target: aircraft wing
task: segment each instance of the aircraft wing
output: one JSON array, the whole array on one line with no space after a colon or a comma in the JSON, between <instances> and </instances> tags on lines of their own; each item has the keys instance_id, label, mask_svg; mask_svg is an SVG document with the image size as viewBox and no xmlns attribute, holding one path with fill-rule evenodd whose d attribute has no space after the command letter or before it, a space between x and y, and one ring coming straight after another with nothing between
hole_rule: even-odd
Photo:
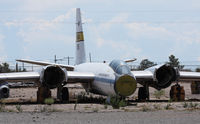
<instances>
[{"instance_id":1,"label":"aircraft wing","mask_svg":"<svg viewBox=\"0 0 200 124\"><path fill-rule=\"evenodd\" d=\"M68 77L68 81L66 82L73 83L77 82L84 83L88 83L94 80L95 76L93 73L83 72L68 71L68 75L67 73Z\"/></svg>"},{"instance_id":2,"label":"aircraft wing","mask_svg":"<svg viewBox=\"0 0 200 124\"><path fill-rule=\"evenodd\" d=\"M166 88L172 84L170 83L177 81L181 82L185 82L200 81L200 72L189 72L179 71L175 69L167 67L168 66L161 66L160 68L156 69L153 71L148 70L140 71L132 71L132 73L136 79L138 83L143 84L141 85L146 85L146 84L157 89L161 89Z\"/></svg>"},{"instance_id":3,"label":"aircraft wing","mask_svg":"<svg viewBox=\"0 0 200 124\"><path fill-rule=\"evenodd\" d=\"M7 82L26 82L31 81L38 82L40 79L42 75L38 72L17 72L15 73L1 73L0 76L0 83ZM93 80L94 80L95 75L93 73L81 72L67 71L67 83L74 83L78 82L83 83L88 83Z\"/></svg>"},{"instance_id":4,"label":"aircraft wing","mask_svg":"<svg viewBox=\"0 0 200 124\"><path fill-rule=\"evenodd\" d=\"M135 77L138 82L143 81L141 82L148 81L153 81L153 78L154 74L150 71L132 71L132 73Z\"/></svg>"},{"instance_id":5,"label":"aircraft wing","mask_svg":"<svg viewBox=\"0 0 200 124\"><path fill-rule=\"evenodd\" d=\"M180 81L184 81L188 82L189 80L189 82L194 81L200 81L200 72L191 72L179 71L179 76L177 77L178 79L176 80ZM152 81L154 78L154 74L150 71L132 71L132 73L135 77L137 81Z\"/></svg>"},{"instance_id":6,"label":"aircraft wing","mask_svg":"<svg viewBox=\"0 0 200 124\"><path fill-rule=\"evenodd\" d=\"M32 64L44 66L53 65L57 65L63 68L66 68L66 70L70 71L74 70L74 66L61 64L52 63L40 61L27 60L23 59L20 59L15 61L22 62Z\"/></svg>"},{"instance_id":7,"label":"aircraft wing","mask_svg":"<svg viewBox=\"0 0 200 124\"><path fill-rule=\"evenodd\" d=\"M181 71L179 72L180 74L179 81L187 81L185 82L191 81L189 82L194 81L200 81L200 72L187 72Z\"/></svg>"},{"instance_id":8,"label":"aircraft wing","mask_svg":"<svg viewBox=\"0 0 200 124\"><path fill-rule=\"evenodd\" d=\"M38 72L17 72L15 73L0 73L0 82L4 82L4 81L8 82L12 82L27 81L39 81L40 75Z\"/></svg>"}]
</instances>

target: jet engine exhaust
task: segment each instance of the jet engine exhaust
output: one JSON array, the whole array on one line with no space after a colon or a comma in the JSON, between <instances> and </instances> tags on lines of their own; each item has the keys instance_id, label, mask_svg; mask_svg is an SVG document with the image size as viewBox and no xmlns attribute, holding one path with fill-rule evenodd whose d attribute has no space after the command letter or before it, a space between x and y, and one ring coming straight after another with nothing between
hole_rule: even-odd
<instances>
[{"instance_id":1,"label":"jet engine exhaust","mask_svg":"<svg viewBox=\"0 0 200 124\"><path fill-rule=\"evenodd\" d=\"M48 66L44 71L43 73L42 82L44 85L45 86L49 87L51 89L55 88L62 84L65 80L65 73L60 67L56 66Z\"/></svg>"},{"instance_id":2,"label":"jet engine exhaust","mask_svg":"<svg viewBox=\"0 0 200 124\"><path fill-rule=\"evenodd\" d=\"M157 69L159 70L156 70L156 74L157 84L156 83L157 87L162 88L166 88L171 85L172 82L176 80L177 77L176 70L172 67L168 65L164 65L161 67Z\"/></svg>"},{"instance_id":3,"label":"jet engine exhaust","mask_svg":"<svg viewBox=\"0 0 200 124\"><path fill-rule=\"evenodd\" d=\"M114 88L115 86L115 90L116 94L118 94L124 97L132 95L135 91L137 87L137 83L135 78L129 75L123 75L118 78L117 79Z\"/></svg>"}]
</instances>

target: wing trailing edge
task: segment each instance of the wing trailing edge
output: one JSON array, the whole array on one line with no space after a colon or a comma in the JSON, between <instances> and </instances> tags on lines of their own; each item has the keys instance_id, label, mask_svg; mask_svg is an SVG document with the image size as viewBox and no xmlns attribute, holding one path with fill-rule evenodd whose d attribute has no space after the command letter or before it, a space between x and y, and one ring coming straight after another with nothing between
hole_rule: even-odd
<instances>
[{"instance_id":1,"label":"wing trailing edge","mask_svg":"<svg viewBox=\"0 0 200 124\"><path fill-rule=\"evenodd\" d=\"M45 66L52 65L56 65L62 67L60 68L64 68L69 71L73 71L74 70L74 66L70 65L59 64L47 62L39 61L29 60L23 59L19 59L15 61L26 63L38 65Z\"/></svg>"}]
</instances>

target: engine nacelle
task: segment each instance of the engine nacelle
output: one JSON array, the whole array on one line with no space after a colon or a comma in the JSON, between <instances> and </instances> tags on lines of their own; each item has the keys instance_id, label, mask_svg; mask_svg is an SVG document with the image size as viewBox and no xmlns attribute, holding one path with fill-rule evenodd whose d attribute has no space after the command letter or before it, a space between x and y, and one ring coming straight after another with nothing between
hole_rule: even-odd
<instances>
[{"instance_id":1,"label":"engine nacelle","mask_svg":"<svg viewBox=\"0 0 200 124\"><path fill-rule=\"evenodd\" d=\"M165 65L161 65L155 66L150 68L149 70L153 71L154 75L154 83L152 84L154 88L159 89L161 89L166 88L170 86L172 82L177 80L179 76L179 74L177 70L177 69L174 68L167 64L163 64Z\"/></svg>"},{"instance_id":2,"label":"engine nacelle","mask_svg":"<svg viewBox=\"0 0 200 124\"><path fill-rule=\"evenodd\" d=\"M51 66L48 66L42 69L40 79L40 81L42 84L43 85L50 88L51 89L58 87L58 86L67 81L67 73L66 69L63 69L58 66L54 65L49 65Z\"/></svg>"},{"instance_id":3,"label":"engine nacelle","mask_svg":"<svg viewBox=\"0 0 200 124\"><path fill-rule=\"evenodd\" d=\"M10 91L8 86L6 85L1 85L0 88L0 99L3 98L8 98L9 97L9 93Z\"/></svg>"}]
</instances>

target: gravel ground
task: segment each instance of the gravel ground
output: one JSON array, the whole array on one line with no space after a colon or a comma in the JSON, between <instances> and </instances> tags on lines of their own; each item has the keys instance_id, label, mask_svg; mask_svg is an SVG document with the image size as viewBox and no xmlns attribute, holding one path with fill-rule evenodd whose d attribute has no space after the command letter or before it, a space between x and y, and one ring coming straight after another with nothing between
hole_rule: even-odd
<instances>
[{"instance_id":1,"label":"gravel ground","mask_svg":"<svg viewBox=\"0 0 200 124\"><path fill-rule=\"evenodd\" d=\"M63 123L70 124L134 124L165 124L199 124L200 120L200 111L191 111L193 112L187 111L157 111L155 112L116 112L96 113L88 113L82 112L84 113L76 112L67 112L39 113L32 113L28 112L18 113L0 113L0 123L3 124L30 124L34 123L51 124L65 124Z\"/></svg>"},{"instance_id":2,"label":"gravel ground","mask_svg":"<svg viewBox=\"0 0 200 124\"><path fill-rule=\"evenodd\" d=\"M165 89L165 95L161 96L161 100L166 100L166 102L152 102L138 103L134 103L134 105L128 106L124 108L118 109L114 109L110 106L105 107L105 105L98 104L94 103L88 104L55 104L50 106L46 105L37 104L23 104L23 102L30 101L30 103L34 103L36 99L36 94L37 88L15 88L11 89L11 94L10 98L6 99L7 103L14 103L12 104L8 104L4 106L4 104L0 105L0 124L29 124L33 123L52 124L56 123L57 124L134 124L171 124L200 124L200 102L198 101L192 102L188 101L184 102L168 102L169 98L169 93L170 87ZM190 85L189 83L183 83L184 88L186 93L186 100L193 99L200 99L200 94L191 94ZM85 91L82 89L75 89L71 88L70 90L72 95ZM156 100L154 93L155 89L150 88L150 95L152 100ZM52 96L56 98L56 90L52 90ZM132 97L133 99L137 98L137 92L135 92ZM19 108L24 112L17 112ZM19 102L20 104L15 104ZM76 107L76 110L73 109ZM166 108L168 105L168 109Z\"/></svg>"}]
</instances>

